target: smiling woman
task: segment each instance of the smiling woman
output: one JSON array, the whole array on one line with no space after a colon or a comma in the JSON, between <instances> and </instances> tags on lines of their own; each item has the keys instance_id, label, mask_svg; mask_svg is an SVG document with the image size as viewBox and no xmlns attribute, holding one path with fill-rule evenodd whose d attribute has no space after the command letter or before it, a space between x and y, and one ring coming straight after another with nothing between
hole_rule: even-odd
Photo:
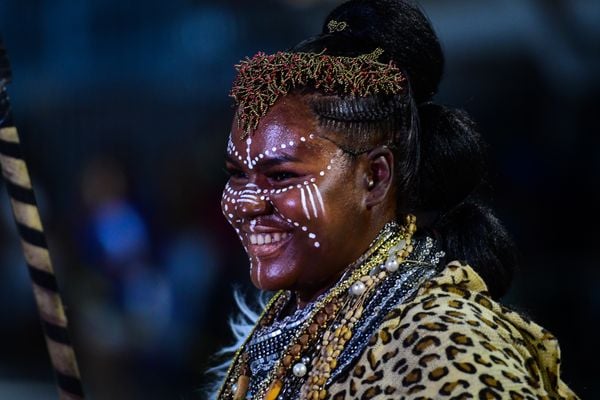
<instances>
[{"instance_id":1,"label":"smiling woman","mask_svg":"<svg viewBox=\"0 0 600 400\"><path fill-rule=\"evenodd\" d=\"M485 181L483 143L466 113L432 103L443 71L443 56L435 33L419 9L409 2L388 0L352 0L335 9L325 20L323 33L302 42L289 51L267 56L261 53L240 63L232 92L237 108L226 151L226 167L230 174L221 202L224 215L237 233L249 257L251 282L261 290L276 292L234 356L217 395L219 399L341 399L438 398L577 398L559 378L559 351L556 339L541 327L495 302L509 288L516 252L510 238L479 192Z\"/></svg>"},{"instance_id":2,"label":"smiling woman","mask_svg":"<svg viewBox=\"0 0 600 400\"><path fill-rule=\"evenodd\" d=\"M305 304L313 300L337 280L344 268L361 255L384 224L395 217L393 197L389 195L385 212L378 212L384 204L377 204L363 176L368 165L352 159L330 140L324 137L304 96L288 95L276 104L262 120L252 138L242 139L240 129L234 125L227 155L227 168L232 175L223 195L223 211L238 233L250 257L252 281L257 287L267 291L285 289L296 291L298 303ZM388 165L384 172L388 192L391 185L391 170ZM366 205L372 209L368 216L361 212Z\"/></svg>"}]
</instances>

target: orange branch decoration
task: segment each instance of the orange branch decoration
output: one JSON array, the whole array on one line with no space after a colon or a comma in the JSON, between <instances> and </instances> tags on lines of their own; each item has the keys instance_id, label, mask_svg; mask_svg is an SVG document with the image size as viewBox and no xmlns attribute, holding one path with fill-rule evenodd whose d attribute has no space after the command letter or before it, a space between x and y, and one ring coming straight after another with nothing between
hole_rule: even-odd
<instances>
[{"instance_id":1,"label":"orange branch decoration","mask_svg":"<svg viewBox=\"0 0 600 400\"><path fill-rule=\"evenodd\" d=\"M280 98L295 88L310 86L325 94L334 94L358 97L363 97L380 94L391 95L402 93L406 87L406 78L400 69L391 62L387 64L377 61L384 51L378 47L371 53L355 57L330 56L323 53L294 53L280 52L270 55L260 52L251 58L247 58L236 65L237 75L230 94L235 100L238 107L237 115L239 127L243 129L242 138L250 134L256 129L261 118L265 116L271 106Z\"/></svg>"}]
</instances>

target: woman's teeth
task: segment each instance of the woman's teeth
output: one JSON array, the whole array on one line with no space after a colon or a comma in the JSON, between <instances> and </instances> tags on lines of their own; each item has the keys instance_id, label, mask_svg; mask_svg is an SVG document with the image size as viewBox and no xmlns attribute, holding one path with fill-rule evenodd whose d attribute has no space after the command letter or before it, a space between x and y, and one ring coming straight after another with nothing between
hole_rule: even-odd
<instances>
[{"instance_id":1,"label":"woman's teeth","mask_svg":"<svg viewBox=\"0 0 600 400\"><path fill-rule=\"evenodd\" d=\"M249 236L251 244L256 245L261 245L274 243L278 242L287 238L288 234L287 232L273 232L275 233L253 234Z\"/></svg>"}]
</instances>

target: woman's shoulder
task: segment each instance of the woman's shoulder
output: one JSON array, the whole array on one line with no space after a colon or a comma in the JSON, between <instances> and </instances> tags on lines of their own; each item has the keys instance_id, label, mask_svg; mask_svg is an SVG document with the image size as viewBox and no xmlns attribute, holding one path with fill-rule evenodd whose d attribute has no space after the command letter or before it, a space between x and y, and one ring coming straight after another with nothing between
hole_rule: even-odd
<instances>
[{"instance_id":1,"label":"woman's shoulder","mask_svg":"<svg viewBox=\"0 0 600 400\"><path fill-rule=\"evenodd\" d=\"M424 283L412 299L396 306L386 317L372 337L358 361L347 373L335 382L330 391L333 399L390 396L427 397L451 396L457 398L470 398L476 394L480 398L577 398L559 378L560 353L557 341L549 332L530 320L492 300L488 295L485 283L470 266L455 262L447 265L442 272Z\"/></svg>"}]
</instances>

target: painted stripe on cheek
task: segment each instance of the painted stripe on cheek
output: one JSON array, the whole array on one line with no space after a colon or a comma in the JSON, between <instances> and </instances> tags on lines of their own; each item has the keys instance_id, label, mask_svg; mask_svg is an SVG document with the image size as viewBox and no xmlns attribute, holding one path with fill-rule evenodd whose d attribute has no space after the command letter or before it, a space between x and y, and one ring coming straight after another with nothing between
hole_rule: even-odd
<instances>
[{"instance_id":1,"label":"painted stripe on cheek","mask_svg":"<svg viewBox=\"0 0 600 400\"><path fill-rule=\"evenodd\" d=\"M306 186L306 187L311 204L315 218L318 218L318 213L316 205L313 194L309 186Z\"/></svg>"},{"instance_id":2,"label":"painted stripe on cheek","mask_svg":"<svg viewBox=\"0 0 600 400\"><path fill-rule=\"evenodd\" d=\"M304 213L307 219L309 220L311 219L310 214L307 207L306 198L303 187L300 188L301 196L301 201Z\"/></svg>"},{"instance_id":3,"label":"painted stripe on cheek","mask_svg":"<svg viewBox=\"0 0 600 400\"><path fill-rule=\"evenodd\" d=\"M325 212L324 203L322 197L319 187L315 184L313 184L314 189L316 194L317 199L321 208L323 215Z\"/></svg>"}]
</instances>

